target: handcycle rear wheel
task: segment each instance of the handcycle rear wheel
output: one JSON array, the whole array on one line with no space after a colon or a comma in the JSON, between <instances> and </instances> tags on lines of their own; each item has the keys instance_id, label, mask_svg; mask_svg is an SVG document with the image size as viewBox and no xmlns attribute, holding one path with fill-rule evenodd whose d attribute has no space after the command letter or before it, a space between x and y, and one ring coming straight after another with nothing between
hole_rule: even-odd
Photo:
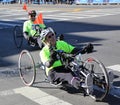
<instances>
[{"instance_id":1,"label":"handcycle rear wheel","mask_svg":"<svg viewBox=\"0 0 120 105\"><path fill-rule=\"evenodd\" d=\"M36 69L34 61L32 56L29 51L25 50L23 50L20 54L19 58L18 63L19 72L21 79L26 86L32 86L35 80L36 76Z\"/></svg>"},{"instance_id":2,"label":"handcycle rear wheel","mask_svg":"<svg viewBox=\"0 0 120 105\"><path fill-rule=\"evenodd\" d=\"M109 89L109 80L107 72L105 67L102 62L101 62L98 60L94 58L87 58L89 59L85 60L84 67L87 68L85 69L89 71L89 73L91 73L93 80L93 90L89 95L94 99L97 101L101 101L108 95Z\"/></svg>"},{"instance_id":3,"label":"handcycle rear wheel","mask_svg":"<svg viewBox=\"0 0 120 105\"><path fill-rule=\"evenodd\" d=\"M21 48L23 42L23 38L22 27L17 25L16 25L13 30L13 32L14 42L17 48Z\"/></svg>"}]
</instances>

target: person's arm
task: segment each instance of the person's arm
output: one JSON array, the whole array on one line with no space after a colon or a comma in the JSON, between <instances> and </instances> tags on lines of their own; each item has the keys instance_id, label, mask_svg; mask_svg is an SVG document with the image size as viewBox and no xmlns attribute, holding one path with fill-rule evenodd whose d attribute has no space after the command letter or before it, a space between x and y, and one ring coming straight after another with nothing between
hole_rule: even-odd
<instances>
[{"instance_id":1,"label":"person's arm","mask_svg":"<svg viewBox=\"0 0 120 105\"><path fill-rule=\"evenodd\" d=\"M71 53L71 54L75 54L79 52L79 53L83 54L87 53L91 53L92 52L94 48L92 44L90 43L88 44L86 44L88 45L81 49L79 48L74 48Z\"/></svg>"},{"instance_id":2,"label":"person's arm","mask_svg":"<svg viewBox=\"0 0 120 105\"><path fill-rule=\"evenodd\" d=\"M78 48L74 48L71 53L72 54L77 54L78 52L82 54L85 54L86 53L86 49L85 51L83 47L83 49Z\"/></svg>"},{"instance_id":3,"label":"person's arm","mask_svg":"<svg viewBox=\"0 0 120 105\"><path fill-rule=\"evenodd\" d=\"M29 40L28 32L23 32L23 35L26 40Z\"/></svg>"},{"instance_id":4,"label":"person's arm","mask_svg":"<svg viewBox=\"0 0 120 105\"><path fill-rule=\"evenodd\" d=\"M29 36L28 29L28 21L25 21L23 25L23 35L26 40L29 40Z\"/></svg>"},{"instance_id":5,"label":"person's arm","mask_svg":"<svg viewBox=\"0 0 120 105\"><path fill-rule=\"evenodd\" d=\"M34 43L35 39L27 34L29 33L27 32L23 32L23 35L26 40L28 40L29 43L32 42Z\"/></svg>"},{"instance_id":6,"label":"person's arm","mask_svg":"<svg viewBox=\"0 0 120 105\"><path fill-rule=\"evenodd\" d=\"M54 49L51 50L50 48L50 60L49 60L44 64L48 67L51 67L56 60L59 60L57 59L57 55L56 51L52 50Z\"/></svg>"}]
</instances>

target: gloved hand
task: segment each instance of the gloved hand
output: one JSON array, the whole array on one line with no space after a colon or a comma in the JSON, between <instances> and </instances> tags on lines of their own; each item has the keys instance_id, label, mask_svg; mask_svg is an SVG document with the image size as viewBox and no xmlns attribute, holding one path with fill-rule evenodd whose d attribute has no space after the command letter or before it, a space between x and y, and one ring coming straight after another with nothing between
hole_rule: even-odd
<instances>
[{"instance_id":1,"label":"gloved hand","mask_svg":"<svg viewBox=\"0 0 120 105\"><path fill-rule=\"evenodd\" d=\"M29 37L28 42L29 45L36 46L38 44L36 39L32 38L34 37Z\"/></svg>"},{"instance_id":2,"label":"gloved hand","mask_svg":"<svg viewBox=\"0 0 120 105\"><path fill-rule=\"evenodd\" d=\"M55 51L51 51L53 52L50 52L50 58L54 60L57 60L57 53Z\"/></svg>"},{"instance_id":3,"label":"gloved hand","mask_svg":"<svg viewBox=\"0 0 120 105\"><path fill-rule=\"evenodd\" d=\"M33 37L29 37L28 40L30 42L34 42L35 41Z\"/></svg>"},{"instance_id":4,"label":"gloved hand","mask_svg":"<svg viewBox=\"0 0 120 105\"><path fill-rule=\"evenodd\" d=\"M49 48L50 54L50 59L55 61L56 59L57 61L57 52L51 47Z\"/></svg>"},{"instance_id":5,"label":"gloved hand","mask_svg":"<svg viewBox=\"0 0 120 105\"><path fill-rule=\"evenodd\" d=\"M90 42L89 44L82 49L81 54L88 53L94 52L93 51L94 47L93 46Z\"/></svg>"}]
</instances>

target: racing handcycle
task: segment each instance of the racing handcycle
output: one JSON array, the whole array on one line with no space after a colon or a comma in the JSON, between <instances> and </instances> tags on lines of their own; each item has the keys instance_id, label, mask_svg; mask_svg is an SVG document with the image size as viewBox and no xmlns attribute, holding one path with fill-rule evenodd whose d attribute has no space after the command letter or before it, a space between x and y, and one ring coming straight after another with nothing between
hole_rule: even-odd
<instances>
[{"instance_id":1,"label":"racing handcycle","mask_svg":"<svg viewBox=\"0 0 120 105\"><path fill-rule=\"evenodd\" d=\"M88 95L90 96L97 101L101 101L104 100L107 95L108 95L109 91L110 84L109 83L108 73L103 63L99 60L93 57L88 57L87 59L83 60L81 53L77 52L79 53L72 55L73 54L68 54L62 51L63 50L59 50L55 52L58 54L58 57L61 61L65 67L67 67L71 69L75 76L85 81L86 76L89 74L92 76L93 82L92 87L92 91L88 92L87 93L89 87L81 87L84 91L84 95ZM43 71L42 75L45 75L45 81L43 82L49 82L51 84L49 81L45 72L45 66L41 61L39 58L39 63L35 63L34 59L31 53L27 50L22 50L19 56L18 64L19 72L22 82L27 86L33 86L34 82L35 84L36 76L36 69L39 69L39 71ZM57 86L61 85L61 87L64 83L64 81L60 81L59 83L52 84L53 86Z\"/></svg>"},{"instance_id":2,"label":"racing handcycle","mask_svg":"<svg viewBox=\"0 0 120 105\"><path fill-rule=\"evenodd\" d=\"M23 35L23 26L17 25L16 25L13 30L13 36L15 45L17 48L21 48L23 43L24 36ZM39 35L42 29L40 28L38 24L33 24L32 26L33 30L36 30L36 34L32 37L37 38L36 35L37 33ZM28 40L28 45L33 47L38 46L38 45L37 41L32 41ZM38 37L39 37L39 36L38 35Z\"/></svg>"},{"instance_id":3,"label":"racing handcycle","mask_svg":"<svg viewBox=\"0 0 120 105\"><path fill-rule=\"evenodd\" d=\"M23 33L23 26L17 25L15 27L14 25L13 32L13 37L15 45L17 48L21 48L23 43L24 38ZM35 32L39 35L42 29L40 28L38 24L34 24L33 23L32 28L37 31ZM39 47L40 46L36 43L38 42L34 42L28 41L28 45L32 47L36 47L35 46ZM61 33L60 35L56 35L58 36L57 39L62 40L64 39L64 37ZM35 37L37 38L36 35ZM38 37L39 37L39 36L38 35Z\"/></svg>"}]
</instances>

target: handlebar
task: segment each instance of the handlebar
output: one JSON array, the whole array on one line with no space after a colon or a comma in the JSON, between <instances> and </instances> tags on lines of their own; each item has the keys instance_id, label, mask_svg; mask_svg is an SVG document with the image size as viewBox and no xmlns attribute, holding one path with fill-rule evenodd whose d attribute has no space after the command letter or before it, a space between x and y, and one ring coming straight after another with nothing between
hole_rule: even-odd
<instances>
[{"instance_id":1,"label":"handlebar","mask_svg":"<svg viewBox=\"0 0 120 105\"><path fill-rule=\"evenodd\" d=\"M67 58L69 58L70 56L70 58L74 57L74 55L69 53L64 52L63 50L56 50L56 53L61 56L63 56Z\"/></svg>"},{"instance_id":2,"label":"handlebar","mask_svg":"<svg viewBox=\"0 0 120 105\"><path fill-rule=\"evenodd\" d=\"M71 68L71 63L73 66L73 62L76 63L80 63L82 61L81 56L81 54L79 50L76 54L71 54L67 53L62 50L56 50L56 52L58 55L58 59L60 59L64 66L65 64L65 67L69 67L70 66Z\"/></svg>"},{"instance_id":3,"label":"handlebar","mask_svg":"<svg viewBox=\"0 0 120 105\"><path fill-rule=\"evenodd\" d=\"M57 54L61 55L65 55L67 57L72 57L72 58L76 56L80 53L81 53L81 51L80 49L77 53L73 54L67 53L62 50L56 50Z\"/></svg>"}]
</instances>

